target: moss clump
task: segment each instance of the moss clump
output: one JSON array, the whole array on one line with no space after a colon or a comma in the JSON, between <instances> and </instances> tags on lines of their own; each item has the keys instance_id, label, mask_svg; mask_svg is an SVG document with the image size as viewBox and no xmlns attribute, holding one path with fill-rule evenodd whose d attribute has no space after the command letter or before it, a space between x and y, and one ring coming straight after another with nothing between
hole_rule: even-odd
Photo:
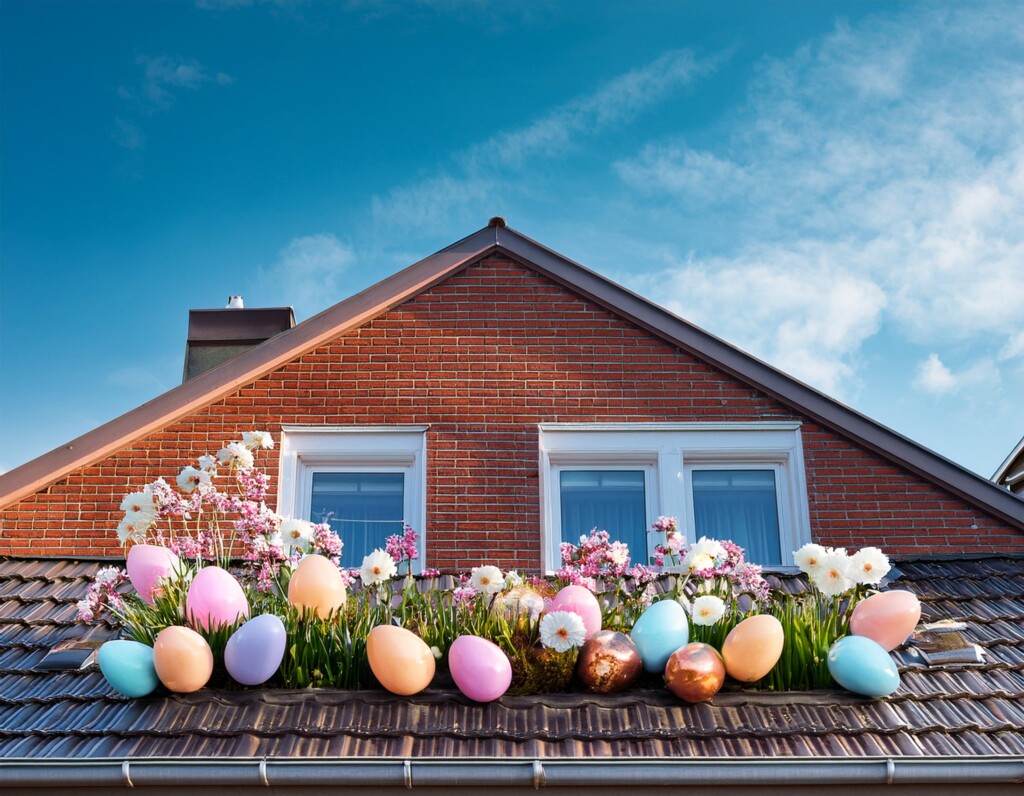
<instances>
[{"instance_id":1,"label":"moss clump","mask_svg":"<svg viewBox=\"0 0 1024 796\"><path fill-rule=\"evenodd\" d=\"M517 695L547 693L566 691L572 680L579 651L575 648L563 653L548 648L533 646L520 647L510 659L512 670L512 679L508 694Z\"/></svg>"}]
</instances>

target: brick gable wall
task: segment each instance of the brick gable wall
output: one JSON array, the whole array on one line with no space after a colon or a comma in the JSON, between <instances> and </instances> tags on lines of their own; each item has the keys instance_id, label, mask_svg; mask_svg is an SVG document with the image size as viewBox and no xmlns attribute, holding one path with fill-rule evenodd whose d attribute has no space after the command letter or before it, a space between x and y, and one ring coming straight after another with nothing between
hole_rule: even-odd
<instances>
[{"instance_id":1,"label":"brick gable wall","mask_svg":"<svg viewBox=\"0 0 1024 796\"><path fill-rule=\"evenodd\" d=\"M52 486L0 513L0 555L119 555L114 529L122 514L117 508L124 493L162 475L169 480L185 465L254 427L279 435L281 424L428 424L427 564L447 569L463 569L485 561L534 571L541 565L537 422L731 421L801 419L812 531L819 542L854 547L871 544L902 554L1024 551L1024 535L836 434L816 426L780 404L522 266L505 260L486 260L348 334L92 466L77 470ZM277 482L277 455L261 454L261 462Z\"/></svg>"}]
</instances>

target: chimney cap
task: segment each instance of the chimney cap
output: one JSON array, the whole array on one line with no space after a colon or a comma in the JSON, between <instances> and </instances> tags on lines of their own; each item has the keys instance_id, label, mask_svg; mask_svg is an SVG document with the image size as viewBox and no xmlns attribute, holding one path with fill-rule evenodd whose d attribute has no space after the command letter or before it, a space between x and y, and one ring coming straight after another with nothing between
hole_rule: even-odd
<instances>
[{"instance_id":1,"label":"chimney cap","mask_svg":"<svg viewBox=\"0 0 1024 796\"><path fill-rule=\"evenodd\" d=\"M239 295L228 296L228 301L225 309L244 309L244 304L243 297Z\"/></svg>"}]
</instances>

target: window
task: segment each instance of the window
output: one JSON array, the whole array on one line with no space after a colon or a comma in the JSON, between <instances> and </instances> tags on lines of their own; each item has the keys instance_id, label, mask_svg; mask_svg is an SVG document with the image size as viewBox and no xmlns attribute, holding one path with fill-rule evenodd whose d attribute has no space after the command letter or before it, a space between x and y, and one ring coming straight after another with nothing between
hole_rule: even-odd
<instances>
[{"instance_id":1,"label":"window","mask_svg":"<svg viewBox=\"0 0 1024 796\"><path fill-rule=\"evenodd\" d=\"M384 546L386 537L402 531L403 522L413 526L420 535L420 557L415 564L423 567L423 539L425 519L425 426L369 427L333 427L285 426L282 433L280 494L278 510L282 515L301 517L316 522L328 522L344 542L342 566L359 567L364 556L375 548Z\"/></svg>"},{"instance_id":2,"label":"window","mask_svg":"<svg viewBox=\"0 0 1024 796\"><path fill-rule=\"evenodd\" d=\"M751 561L775 566L791 564L791 552L810 539L809 524L799 422L758 422L746 423L552 424L540 425L540 447L545 563L549 570L560 566L559 543L573 541L594 528L608 530L613 538L628 543L634 562L650 562L661 536L648 530L659 515L674 515L689 543L702 536L731 539L746 548Z\"/></svg>"}]
</instances>

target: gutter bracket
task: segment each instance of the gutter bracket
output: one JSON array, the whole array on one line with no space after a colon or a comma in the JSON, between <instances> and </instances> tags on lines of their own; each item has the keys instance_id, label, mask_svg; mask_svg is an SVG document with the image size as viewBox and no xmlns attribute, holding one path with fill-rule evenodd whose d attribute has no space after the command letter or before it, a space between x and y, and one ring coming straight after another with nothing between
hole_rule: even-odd
<instances>
[{"instance_id":1,"label":"gutter bracket","mask_svg":"<svg viewBox=\"0 0 1024 796\"><path fill-rule=\"evenodd\" d=\"M265 756L261 758L259 766L259 776L261 784L269 789L270 785L267 772L267 759Z\"/></svg>"},{"instance_id":2,"label":"gutter bracket","mask_svg":"<svg viewBox=\"0 0 1024 796\"><path fill-rule=\"evenodd\" d=\"M121 768L122 777L126 788L134 789L134 785L130 776L130 760L123 760Z\"/></svg>"},{"instance_id":3,"label":"gutter bracket","mask_svg":"<svg viewBox=\"0 0 1024 796\"><path fill-rule=\"evenodd\" d=\"M542 764L539 759L535 759L532 764L533 776L533 786L535 790L539 790L541 787L546 785L546 775Z\"/></svg>"},{"instance_id":4,"label":"gutter bracket","mask_svg":"<svg viewBox=\"0 0 1024 796\"><path fill-rule=\"evenodd\" d=\"M413 789L413 784L411 760L410 759L406 759L403 764L404 782L406 789L411 790Z\"/></svg>"},{"instance_id":5,"label":"gutter bracket","mask_svg":"<svg viewBox=\"0 0 1024 796\"><path fill-rule=\"evenodd\" d=\"M894 759L890 758L886 758L886 785L893 785L894 783L896 771Z\"/></svg>"}]
</instances>

